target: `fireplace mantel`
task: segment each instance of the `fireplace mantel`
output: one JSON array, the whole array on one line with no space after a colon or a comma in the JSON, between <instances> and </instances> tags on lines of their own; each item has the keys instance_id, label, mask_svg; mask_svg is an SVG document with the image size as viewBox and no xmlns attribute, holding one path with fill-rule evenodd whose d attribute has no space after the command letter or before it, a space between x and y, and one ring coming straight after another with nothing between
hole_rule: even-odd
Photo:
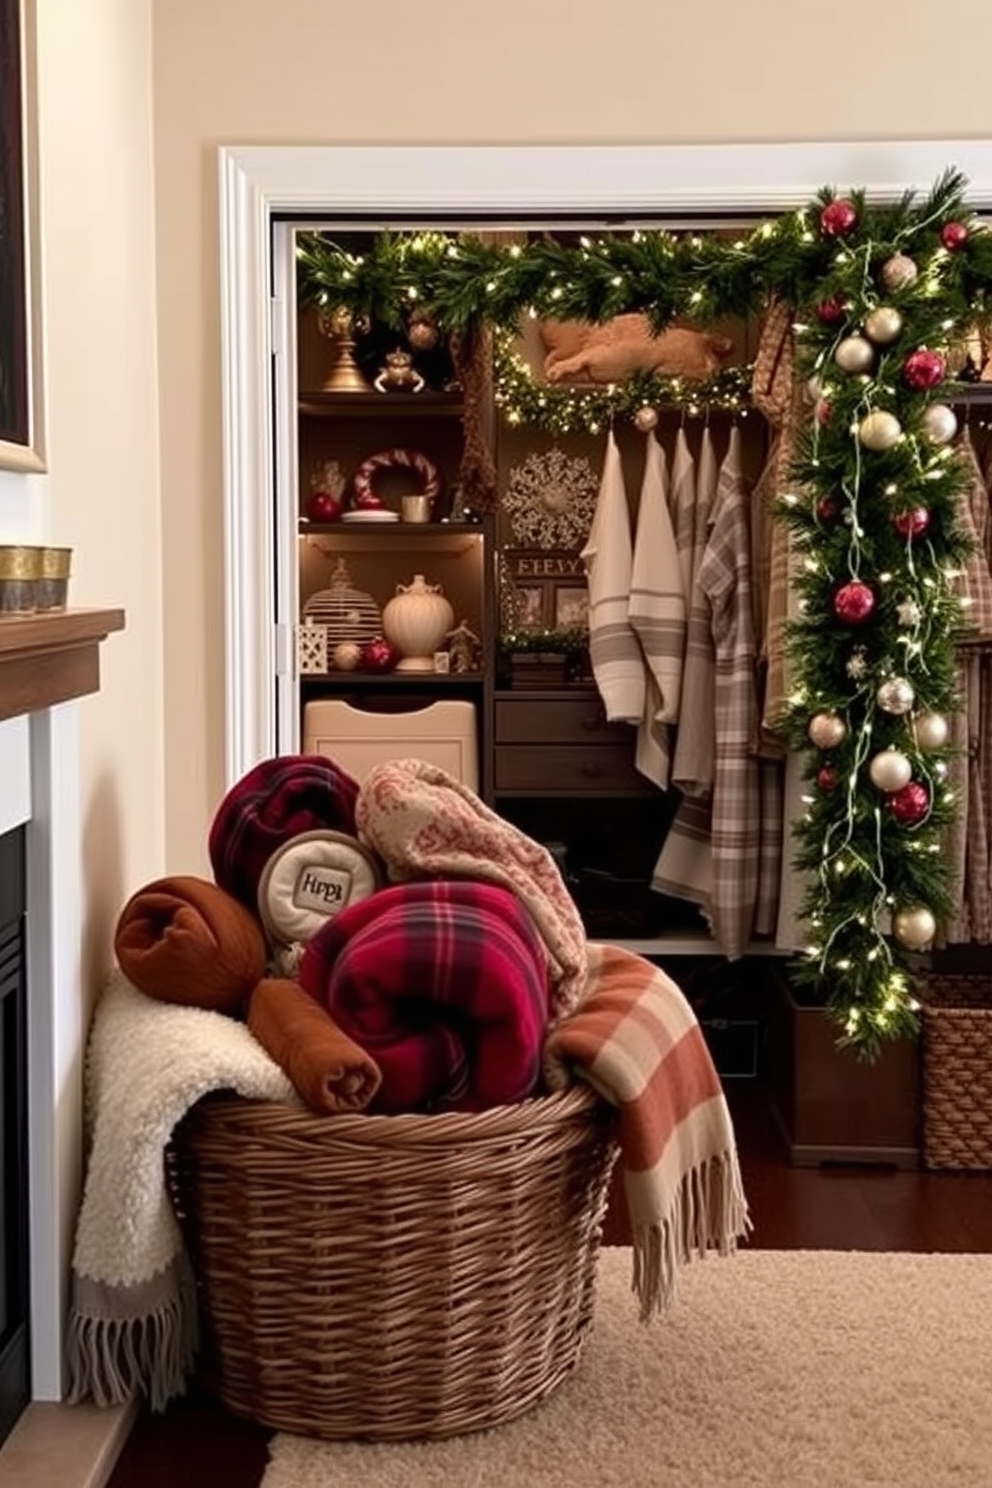
<instances>
[{"instance_id":1,"label":"fireplace mantel","mask_svg":"<svg viewBox=\"0 0 992 1488\"><path fill-rule=\"evenodd\" d=\"M124 629L125 617L122 609L72 609L0 618L0 720L39 710L99 690L99 645L110 633Z\"/></svg>"}]
</instances>

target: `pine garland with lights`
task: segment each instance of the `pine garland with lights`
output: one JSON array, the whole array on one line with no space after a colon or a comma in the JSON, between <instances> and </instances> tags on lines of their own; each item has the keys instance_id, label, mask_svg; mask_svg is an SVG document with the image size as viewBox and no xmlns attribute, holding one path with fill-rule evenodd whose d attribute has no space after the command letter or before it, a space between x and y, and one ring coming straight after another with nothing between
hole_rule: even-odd
<instances>
[{"instance_id":1,"label":"pine garland with lights","mask_svg":"<svg viewBox=\"0 0 992 1488\"><path fill-rule=\"evenodd\" d=\"M659 405L682 393L667 380L642 377L583 394L541 386L513 361L510 343L522 316L603 322L625 312L642 311L658 331L677 317L699 324L761 312L775 299L796 307L799 364L810 391L809 419L797 442L792 481L778 514L791 528L803 568L796 587L800 613L787 629L792 690L781 728L806 761L807 810L796 828L798 859L812 884L802 909L813 943L794 974L815 990L840 1027L840 1040L872 1058L885 1040L915 1031L914 958L951 910L954 890L941 836L957 811L948 783L950 715L958 710L955 647L965 632L958 579L970 547L956 516L968 475L951 446L957 423L948 403L947 350L985 310L992 283L992 235L968 213L963 176L948 169L922 200L913 192L877 208L858 190L843 198L827 187L808 205L733 239L660 230L598 235L567 246L549 238L503 246L445 233L379 234L367 254L355 255L318 233L300 234L300 299L402 328L415 308L448 334L495 328L499 347L497 397L505 413L554 432L604 427L611 415ZM695 399L736 397L740 383L721 373L721 384L691 389ZM541 645L534 633L516 638L530 649Z\"/></svg>"}]
</instances>

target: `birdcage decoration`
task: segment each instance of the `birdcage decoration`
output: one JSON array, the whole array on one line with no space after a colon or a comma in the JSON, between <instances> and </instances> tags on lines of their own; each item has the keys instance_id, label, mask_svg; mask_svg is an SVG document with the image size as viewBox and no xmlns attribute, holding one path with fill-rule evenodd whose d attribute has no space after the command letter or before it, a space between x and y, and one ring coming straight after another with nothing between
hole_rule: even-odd
<instances>
[{"instance_id":1,"label":"birdcage decoration","mask_svg":"<svg viewBox=\"0 0 992 1488\"><path fill-rule=\"evenodd\" d=\"M330 576L327 588L316 591L306 602L303 609L303 630L310 623L325 629L327 655L333 653L335 647L346 641L363 645L382 634L381 611L372 596L356 589L344 558L339 557Z\"/></svg>"}]
</instances>

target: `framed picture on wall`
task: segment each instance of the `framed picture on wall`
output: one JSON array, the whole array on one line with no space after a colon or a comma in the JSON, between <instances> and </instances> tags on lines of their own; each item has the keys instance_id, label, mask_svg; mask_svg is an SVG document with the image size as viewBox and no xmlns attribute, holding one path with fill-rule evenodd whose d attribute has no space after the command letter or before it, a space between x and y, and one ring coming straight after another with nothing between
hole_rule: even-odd
<instances>
[{"instance_id":1,"label":"framed picture on wall","mask_svg":"<svg viewBox=\"0 0 992 1488\"><path fill-rule=\"evenodd\" d=\"M554 606L552 623L554 628L559 630L578 629L588 629L589 610L588 587L569 584L555 584L553 602Z\"/></svg>"},{"instance_id":2,"label":"framed picture on wall","mask_svg":"<svg viewBox=\"0 0 992 1488\"><path fill-rule=\"evenodd\" d=\"M32 0L0 0L0 468L21 472L45 470L42 423L41 344L37 208L32 67L33 56Z\"/></svg>"}]
</instances>

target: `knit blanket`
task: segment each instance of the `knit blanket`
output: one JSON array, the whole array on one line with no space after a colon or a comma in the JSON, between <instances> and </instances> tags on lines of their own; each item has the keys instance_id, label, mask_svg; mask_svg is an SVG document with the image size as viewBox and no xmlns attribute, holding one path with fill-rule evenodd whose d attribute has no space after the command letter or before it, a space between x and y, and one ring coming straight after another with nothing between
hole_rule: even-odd
<instances>
[{"instance_id":1,"label":"knit blanket","mask_svg":"<svg viewBox=\"0 0 992 1488\"><path fill-rule=\"evenodd\" d=\"M579 914L550 851L488 808L475 793L440 767L417 759L397 759L375 766L364 779L356 803L355 816L359 837L380 855L393 882L435 878L464 878L491 883L515 893L528 910L550 958L553 1016L562 1016L574 1008L582 987L586 968L585 931Z\"/></svg>"},{"instance_id":2,"label":"knit blanket","mask_svg":"<svg viewBox=\"0 0 992 1488\"><path fill-rule=\"evenodd\" d=\"M581 1077L618 1109L620 1160L633 1241L634 1283L644 1321L671 1302L680 1266L712 1249L728 1255L750 1228L731 1119L717 1074L694 1012L676 984L659 968L634 953L615 946L589 944L587 976L579 1009L549 1032L544 1054L545 1077L551 1089L561 1089Z\"/></svg>"},{"instance_id":3,"label":"knit blanket","mask_svg":"<svg viewBox=\"0 0 992 1488\"><path fill-rule=\"evenodd\" d=\"M84 1191L76 1227L67 1346L71 1402L90 1397L99 1405L119 1404L142 1392L156 1411L181 1392L196 1349L195 1302L191 1270L167 1189L163 1154L175 1125L201 1097L214 1090L233 1090L244 1097L297 1102L290 1082L242 1024L216 1012L163 1003L144 996L117 971L98 1002L88 1043L85 1081L90 1143Z\"/></svg>"},{"instance_id":4,"label":"knit blanket","mask_svg":"<svg viewBox=\"0 0 992 1488\"><path fill-rule=\"evenodd\" d=\"M368 1108L378 1113L438 1110L476 1111L521 1100L533 1093L540 1076L541 1051L548 1018L549 995L546 953L527 910L509 890L471 881L435 881L394 886L350 906L323 926L305 948L299 967L300 984L330 1015L337 1027L374 1059L382 1081Z\"/></svg>"}]
</instances>

